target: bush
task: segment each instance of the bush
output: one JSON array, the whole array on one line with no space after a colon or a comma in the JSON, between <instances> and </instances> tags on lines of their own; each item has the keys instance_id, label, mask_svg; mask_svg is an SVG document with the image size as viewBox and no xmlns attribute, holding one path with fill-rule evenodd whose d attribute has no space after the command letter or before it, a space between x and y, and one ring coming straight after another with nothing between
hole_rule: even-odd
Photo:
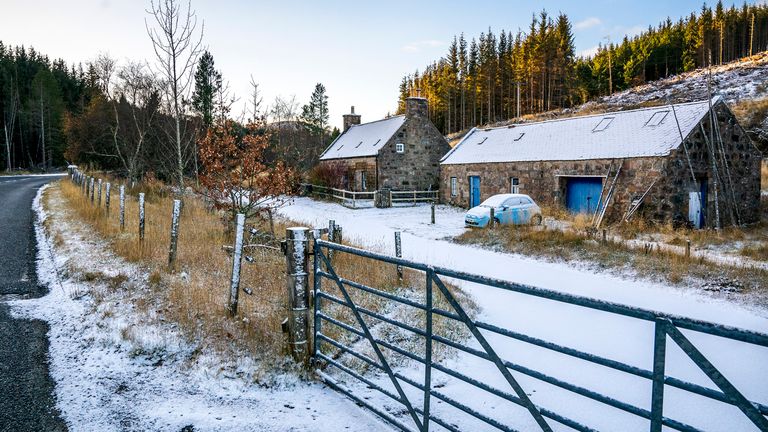
<instances>
[{"instance_id":1,"label":"bush","mask_svg":"<svg viewBox=\"0 0 768 432\"><path fill-rule=\"evenodd\" d=\"M314 185L336 188L343 188L343 178L347 172L346 166L340 162L325 162L317 165L310 171L307 177L308 182Z\"/></svg>"}]
</instances>

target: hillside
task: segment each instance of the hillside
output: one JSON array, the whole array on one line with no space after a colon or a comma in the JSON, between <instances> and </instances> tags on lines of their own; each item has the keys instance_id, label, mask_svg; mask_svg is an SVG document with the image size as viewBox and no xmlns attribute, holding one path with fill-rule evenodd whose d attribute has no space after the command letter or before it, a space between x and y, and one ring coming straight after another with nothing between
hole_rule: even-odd
<instances>
[{"instance_id":1,"label":"hillside","mask_svg":"<svg viewBox=\"0 0 768 432\"><path fill-rule=\"evenodd\" d=\"M711 94L722 96L731 108L753 141L764 154L768 152L768 51L737 61L711 68L712 83ZM533 115L525 115L518 121L514 119L492 124L487 126L502 126L517 122L530 122L612 111L616 111L706 99L708 94L707 81L710 71L704 68L651 82L588 102L575 108L550 111ZM449 141L453 144L467 132L449 135Z\"/></svg>"}]
</instances>

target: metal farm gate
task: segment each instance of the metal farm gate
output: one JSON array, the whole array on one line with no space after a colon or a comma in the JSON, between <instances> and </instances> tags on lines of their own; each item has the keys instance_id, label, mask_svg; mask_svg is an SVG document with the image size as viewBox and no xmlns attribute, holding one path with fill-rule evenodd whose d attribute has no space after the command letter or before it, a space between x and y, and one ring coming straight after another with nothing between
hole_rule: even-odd
<instances>
[{"instance_id":1,"label":"metal farm gate","mask_svg":"<svg viewBox=\"0 0 768 432\"><path fill-rule=\"evenodd\" d=\"M307 314L314 323L312 330L311 363L318 376L331 386L403 431L461 430L451 418L441 417L434 407L437 400L444 413L447 406L458 414L470 416L492 430L517 431L516 426L470 407L471 395L461 399L445 394L435 382L433 373L440 373L459 381L473 392L484 392L502 399L508 408L514 405L524 408L541 431L562 430L593 431L592 427L568 417L554 407L539 406L533 403L519 379L526 376L640 418L651 432L664 430L696 431L700 429L664 415L665 387L736 407L757 430L768 431L768 406L747 399L705 356L680 329L768 348L768 335L706 322L464 273L371 252L320 239L320 230L315 230L313 252L313 313ZM653 326L653 367L649 370L502 328L471 318L447 283L453 281L464 281L579 307L586 311L618 315ZM649 409L631 404L500 357L488 339L503 337L585 361L645 380L650 388ZM356 260L352 268L368 265L373 269L380 267L409 271L410 277L421 279L426 289L418 299L348 279L340 271L339 259L343 254ZM496 370L504 377L490 385L432 359L438 344L486 361L488 367ZM668 337L717 386L718 390L666 375L665 366ZM418 349L406 348L377 334L376 327L383 323L417 340ZM469 340L460 341L438 334L434 327L437 319L450 320L468 330ZM383 311L387 305L411 308L421 313L418 326ZM379 392L401 409L399 416L384 408L372 398L359 394L359 388L369 392ZM396 356L419 364L418 370L393 367L391 359ZM357 301L362 293L375 300L381 309ZM348 386L340 383L339 376L352 381L359 380L365 386Z\"/></svg>"}]
</instances>

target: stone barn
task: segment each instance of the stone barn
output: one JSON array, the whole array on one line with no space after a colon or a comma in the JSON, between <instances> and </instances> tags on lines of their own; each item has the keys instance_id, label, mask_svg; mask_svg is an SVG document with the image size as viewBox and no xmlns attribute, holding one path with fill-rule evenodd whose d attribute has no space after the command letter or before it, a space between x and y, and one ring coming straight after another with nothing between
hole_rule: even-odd
<instances>
[{"instance_id":1,"label":"stone barn","mask_svg":"<svg viewBox=\"0 0 768 432\"><path fill-rule=\"evenodd\" d=\"M439 161L451 148L444 137L429 119L427 99L418 97L411 97L406 100L405 114L363 124L360 124L360 115L355 114L353 106L350 114L344 115L344 132L320 155L320 164L340 165L340 169L335 170L342 176L339 183L343 185L345 189L355 191L371 191L383 188L395 190L415 190L419 191L436 190L439 185Z\"/></svg>"},{"instance_id":2,"label":"stone barn","mask_svg":"<svg viewBox=\"0 0 768 432\"><path fill-rule=\"evenodd\" d=\"M659 221L690 224L695 227L713 227L756 222L760 216L760 165L762 156L720 97L709 100L492 128L474 128L441 161L441 201L469 208L494 194L514 192L528 194L542 206L562 206L576 213L596 214L614 221L637 215Z\"/></svg>"}]
</instances>

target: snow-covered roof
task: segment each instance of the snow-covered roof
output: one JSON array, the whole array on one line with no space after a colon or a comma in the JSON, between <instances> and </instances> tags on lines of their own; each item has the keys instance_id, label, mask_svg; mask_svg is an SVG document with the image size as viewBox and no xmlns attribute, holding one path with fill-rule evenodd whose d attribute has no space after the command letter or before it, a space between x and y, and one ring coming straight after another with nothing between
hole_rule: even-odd
<instances>
[{"instance_id":1,"label":"snow-covered roof","mask_svg":"<svg viewBox=\"0 0 768 432\"><path fill-rule=\"evenodd\" d=\"M359 125L354 125L336 139L321 155L320 160L328 160L333 159L375 156L383 146L399 129L405 121L405 116L401 115Z\"/></svg>"},{"instance_id":2,"label":"snow-covered roof","mask_svg":"<svg viewBox=\"0 0 768 432\"><path fill-rule=\"evenodd\" d=\"M476 128L471 131L441 160L441 164L460 164L502 162L605 159L618 158L664 156L680 146L682 142L681 135L686 138L708 112L710 100L673 105L674 111L670 105L531 123L484 129ZM719 102L719 97L714 97L711 104Z\"/></svg>"}]
</instances>

